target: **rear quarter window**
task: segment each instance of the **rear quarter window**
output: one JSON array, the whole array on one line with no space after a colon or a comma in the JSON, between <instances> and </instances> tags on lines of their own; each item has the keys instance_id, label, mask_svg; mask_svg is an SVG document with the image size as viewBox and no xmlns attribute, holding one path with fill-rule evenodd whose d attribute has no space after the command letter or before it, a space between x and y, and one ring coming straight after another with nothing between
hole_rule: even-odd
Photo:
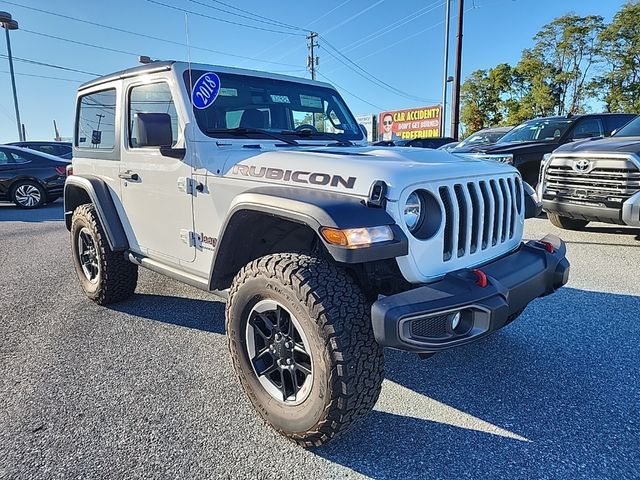
<instances>
[{"instance_id":1,"label":"rear quarter window","mask_svg":"<svg viewBox=\"0 0 640 480\"><path fill-rule=\"evenodd\" d=\"M97 150L112 150L115 146L115 135L116 103L117 97L115 88L94 92L80 97L78 107L76 134L75 143L76 147Z\"/></svg>"}]
</instances>

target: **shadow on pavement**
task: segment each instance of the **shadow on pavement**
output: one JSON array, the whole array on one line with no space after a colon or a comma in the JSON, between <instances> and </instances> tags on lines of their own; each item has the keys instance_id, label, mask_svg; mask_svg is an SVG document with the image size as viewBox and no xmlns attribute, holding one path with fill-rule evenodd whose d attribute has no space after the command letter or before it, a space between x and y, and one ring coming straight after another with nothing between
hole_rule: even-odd
<instances>
[{"instance_id":1,"label":"shadow on pavement","mask_svg":"<svg viewBox=\"0 0 640 480\"><path fill-rule=\"evenodd\" d=\"M129 300L108 306L110 309L152 320L203 331L221 334L225 334L224 317L224 304L214 300L206 300L148 294L136 294Z\"/></svg>"},{"instance_id":2,"label":"shadow on pavement","mask_svg":"<svg viewBox=\"0 0 640 480\"><path fill-rule=\"evenodd\" d=\"M640 297L565 288L553 295L534 302L519 319L503 330L474 344L437 355L423 362L408 353L386 351L387 379L377 408L353 430L325 447L314 450L317 455L374 478L632 478L640 457L640 391L638 384L640 325Z\"/></svg>"},{"instance_id":3,"label":"shadow on pavement","mask_svg":"<svg viewBox=\"0 0 640 480\"><path fill-rule=\"evenodd\" d=\"M37 209L21 209L11 203L0 202L0 221L27 222L64 221L63 203L61 199L45 205Z\"/></svg>"}]
</instances>

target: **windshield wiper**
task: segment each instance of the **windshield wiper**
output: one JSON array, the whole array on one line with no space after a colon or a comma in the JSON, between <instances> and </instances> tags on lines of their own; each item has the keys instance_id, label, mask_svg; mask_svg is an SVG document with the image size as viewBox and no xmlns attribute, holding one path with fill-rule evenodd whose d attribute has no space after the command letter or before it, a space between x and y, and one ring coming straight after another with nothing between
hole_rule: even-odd
<instances>
[{"instance_id":1,"label":"windshield wiper","mask_svg":"<svg viewBox=\"0 0 640 480\"><path fill-rule=\"evenodd\" d=\"M235 136L245 136L254 134L258 134L266 136L280 141L287 144L296 146L300 144L297 141L287 138L279 134L265 129L255 128L249 128L237 127L239 128L219 129L208 129L204 132L210 134L227 134Z\"/></svg>"},{"instance_id":2,"label":"windshield wiper","mask_svg":"<svg viewBox=\"0 0 640 480\"><path fill-rule=\"evenodd\" d=\"M343 146L351 146L355 145L350 141L345 139L341 139L339 135L327 132L313 131L310 129L306 130L299 130L301 131L286 130L279 132L284 135L295 135L304 138L312 138L315 136L323 136L331 139L336 141L338 145Z\"/></svg>"}]
</instances>

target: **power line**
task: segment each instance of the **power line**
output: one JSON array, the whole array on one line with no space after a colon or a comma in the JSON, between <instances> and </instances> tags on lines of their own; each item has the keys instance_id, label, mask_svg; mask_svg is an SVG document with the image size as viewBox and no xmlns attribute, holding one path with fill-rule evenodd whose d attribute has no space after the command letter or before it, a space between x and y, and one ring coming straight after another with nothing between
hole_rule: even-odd
<instances>
[{"instance_id":1,"label":"power line","mask_svg":"<svg viewBox=\"0 0 640 480\"><path fill-rule=\"evenodd\" d=\"M348 18L340 22L328 29L325 33L331 32L341 27L357 18L382 3L385 0L379 0L375 3L370 5L366 8L362 10Z\"/></svg>"},{"instance_id":2,"label":"power line","mask_svg":"<svg viewBox=\"0 0 640 480\"><path fill-rule=\"evenodd\" d=\"M325 49L325 52L349 68L362 77L382 88L386 87L386 89L400 96L413 100L432 102L436 100L419 97L412 95L397 88L378 78L360 66L348 57L343 54L324 37L320 35L326 45L330 47L331 50ZM337 55L331 54L332 49Z\"/></svg>"},{"instance_id":3,"label":"power line","mask_svg":"<svg viewBox=\"0 0 640 480\"><path fill-rule=\"evenodd\" d=\"M370 102L357 95L341 86L333 81L328 77L319 71L318 74L328 81L330 83L337 87L338 87L338 89L345 92L349 94L355 98L381 111L385 111L386 109Z\"/></svg>"},{"instance_id":4,"label":"power line","mask_svg":"<svg viewBox=\"0 0 640 480\"><path fill-rule=\"evenodd\" d=\"M42 9L25 5L15 2L4 0L0 0L0 3L5 3L14 6L64 19L86 24L118 32L132 35L143 38L175 45L222 55L265 63L269 64L273 64L291 67L298 67L299 65L268 60L235 54L196 45L188 45L184 43L125 29L109 25L97 23L87 20ZM78 43L77 41L69 39L64 39L72 43ZM59 40L64 37L58 37Z\"/></svg>"},{"instance_id":5,"label":"power line","mask_svg":"<svg viewBox=\"0 0 640 480\"><path fill-rule=\"evenodd\" d=\"M79 45L113 52L118 53L135 56L141 55L138 53L97 45L83 42L45 33L33 31L26 29L21 28L20 30L31 34L66 42Z\"/></svg>"},{"instance_id":6,"label":"power line","mask_svg":"<svg viewBox=\"0 0 640 480\"><path fill-rule=\"evenodd\" d=\"M24 73L21 73L15 72L15 75L22 76L32 77L46 79L65 81L77 83L82 83L85 81L81 80L73 79L57 77L40 75ZM0 73L9 74L10 72L8 71L0 70Z\"/></svg>"},{"instance_id":7,"label":"power line","mask_svg":"<svg viewBox=\"0 0 640 480\"><path fill-rule=\"evenodd\" d=\"M196 0L188 0L189 2L211 9L257 22L282 28L287 28L304 31L304 30L299 27L281 22L277 20L250 12L217 0L211 0L216 3L220 4L248 15L245 15L214 6L213 5Z\"/></svg>"},{"instance_id":8,"label":"power line","mask_svg":"<svg viewBox=\"0 0 640 480\"><path fill-rule=\"evenodd\" d=\"M29 59L26 59L13 56L13 60L25 63L33 64L47 67L52 68L84 74L98 77L102 75L97 73L89 72L77 69L41 62ZM8 56L0 53L0 57L4 58L8 58Z\"/></svg>"},{"instance_id":9,"label":"power line","mask_svg":"<svg viewBox=\"0 0 640 480\"><path fill-rule=\"evenodd\" d=\"M419 10L399 19L388 25L380 31L374 32L364 37L341 49L344 53L358 48L395 30L423 16L441 6L445 3L440 0L437 1Z\"/></svg>"},{"instance_id":10,"label":"power line","mask_svg":"<svg viewBox=\"0 0 640 480\"><path fill-rule=\"evenodd\" d=\"M287 35L302 36L302 33L297 33L265 28L234 21L223 19L191 10L171 5L155 0L146 0L147 2L185 13L192 14L198 17L202 17L229 24L258 30Z\"/></svg>"}]
</instances>

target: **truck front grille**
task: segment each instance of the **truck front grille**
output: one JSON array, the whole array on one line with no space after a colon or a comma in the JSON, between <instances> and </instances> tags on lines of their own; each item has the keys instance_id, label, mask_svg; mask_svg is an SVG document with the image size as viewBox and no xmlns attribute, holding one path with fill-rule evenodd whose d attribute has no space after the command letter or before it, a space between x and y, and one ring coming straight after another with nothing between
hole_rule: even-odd
<instances>
[{"instance_id":1,"label":"truck front grille","mask_svg":"<svg viewBox=\"0 0 640 480\"><path fill-rule=\"evenodd\" d=\"M523 189L521 179L517 174L513 176L439 186L438 193L444 207L444 225L443 258L445 262L494 247L512 240L516 231L516 223L523 210Z\"/></svg>"},{"instance_id":2,"label":"truck front grille","mask_svg":"<svg viewBox=\"0 0 640 480\"><path fill-rule=\"evenodd\" d=\"M545 170L545 192L582 202L588 202L599 203L609 201L618 201L623 202L640 189L640 171L635 164L625 158L602 158L588 159L592 164L592 168L583 173L575 169L573 165L577 158L567 158L562 157L553 159L551 164Z\"/></svg>"}]
</instances>

